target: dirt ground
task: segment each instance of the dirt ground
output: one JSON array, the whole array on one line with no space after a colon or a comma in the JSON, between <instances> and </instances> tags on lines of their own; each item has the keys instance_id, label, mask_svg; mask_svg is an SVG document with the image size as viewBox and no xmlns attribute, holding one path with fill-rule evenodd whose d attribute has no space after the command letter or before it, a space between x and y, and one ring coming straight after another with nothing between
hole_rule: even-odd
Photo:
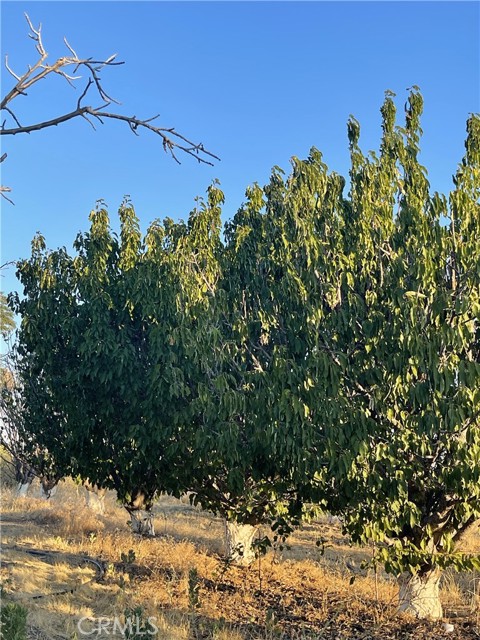
<instances>
[{"instance_id":1,"label":"dirt ground","mask_svg":"<svg viewBox=\"0 0 480 640\"><path fill-rule=\"evenodd\" d=\"M417 621L396 611L397 587L390 577L362 568L362 561L372 558L372 549L349 546L337 523L326 518L305 525L293 535L287 548L273 550L247 568L233 567L223 559L223 523L212 515L191 507L188 503L165 496L155 505L155 539L144 539L129 532L126 512L108 494L106 516L96 516L84 506L83 490L69 480L61 484L55 497L48 502L32 497L17 499L12 490L3 490L1 523L2 559L0 574L4 602L17 602L28 609L28 638L44 640L125 637L136 640L141 638L227 640L365 640L462 638L466 640L480 637L480 573L459 575L446 571L441 590L446 619L438 624ZM480 535L474 531L465 543L471 552L480 552ZM324 554L315 542L321 539L325 541ZM134 628L130 629L121 626L134 620ZM444 622L453 625L453 630L445 629ZM35 496L38 488L32 487L30 496Z\"/></svg>"}]
</instances>

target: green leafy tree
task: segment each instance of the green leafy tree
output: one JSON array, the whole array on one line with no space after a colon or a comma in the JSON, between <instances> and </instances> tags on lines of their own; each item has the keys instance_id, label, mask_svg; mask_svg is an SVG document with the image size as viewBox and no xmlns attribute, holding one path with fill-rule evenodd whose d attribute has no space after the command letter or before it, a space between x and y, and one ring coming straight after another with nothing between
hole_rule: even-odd
<instances>
[{"instance_id":1,"label":"green leafy tree","mask_svg":"<svg viewBox=\"0 0 480 640\"><path fill-rule=\"evenodd\" d=\"M454 179L455 187L448 199L437 192L431 196L425 170L419 163L420 118L424 102L414 87L407 102L405 127L397 126L393 95L388 92L382 108L383 135L379 154L364 155L359 146L359 123L351 117L348 127L351 157L350 192L344 197L345 179L329 171L314 148L305 162L293 158L291 175L285 178L277 167L268 185L247 190L247 200L226 229L225 246L220 242L220 207L224 195L214 186L186 223L153 223L142 241L131 205L122 206L120 239L111 232L105 209L93 212L91 233L78 237L75 258L34 245L32 259L21 264L20 273L28 296L20 304L22 357L48 399L49 410L60 424L64 463L93 483L115 487L130 509L138 509L138 498L149 504L158 491L192 492L194 501L242 525L273 521L288 532L310 501L339 515L353 542L375 541L386 570L400 577L400 608L422 617L443 615L437 592L442 568L478 568L478 558L455 552L455 544L479 516L480 284L479 260L480 118L474 114L468 119L466 153ZM47 339L39 331L49 325Z\"/></svg>"},{"instance_id":2,"label":"green leafy tree","mask_svg":"<svg viewBox=\"0 0 480 640\"><path fill-rule=\"evenodd\" d=\"M231 293L222 285L246 267L239 259L229 266L233 254L224 252L220 239L222 192L212 184L206 202L200 201L186 224L166 220L163 226L154 221L142 242L136 217L128 202L120 210L120 238L111 232L105 208L92 212L90 233L78 236L75 246L77 254L73 259L63 250L48 252L41 237L35 238L31 260L21 263L19 273L27 296L16 304L22 317L20 340L24 362L23 375L49 392L48 406L61 422L61 428L41 430L37 420L44 421L44 411L30 398L31 421L44 446L56 454L63 469L89 483L114 488L130 513L144 519L137 527L153 533L148 513L157 492L191 493L192 499L229 520L231 547L236 547L234 521L250 526L250 538L238 560L251 561L250 545L255 526L277 512L282 479L262 452L265 443L259 433L254 396L244 390L257 364L234 342L243 328L235 326L237 310L229 311L244 295L236 285ZM267 462L269 477L263 479Z\"/></svg>"},{"instance_id":3,"label":"green leafy tree","mask_svg":"<svg viewBox=\"0 0 480 640\"><path fill-rule=\"evenodd\" d=\"M15 322L14 315L12 311L8 305L6 296L0 292L0 332L3 338L5 339L12 333L15 328Z\"/></svg>"},{"instance_id":4,"label":"green leafy tree","mask_svg":"<svg viewBox=\"0 0 480 640\"><path fill-rule=\"evenodd\" d=\"M153 534L151 506L158 491L168 491L177 495L186 491L196 466L192 454L196 384L202 359L199 340L189 343L198 320L196 315L208 293L210 273L204 258L219 241L220 220L212 188L209 192L209 203L192 212L187 225L166 220L163 226L154 221L142 242L137 218L129 202L125 202L120 209L120 237L111 231L107 212L101 205L91 215L91 231L77 237L75 244L77 255L72 258L63 249L49 253L41 236L34 240L31 259L19 264L19 276L24 286L25 299L15 301L21 317L20 347L23 360L22 375L26 388L41 387L44 405L36 403L37 390L29 396L27 403L32 431L65 471L93 485L112 488L130 513L136 531ZM44 427L46 409L56 417L55 429Z\"/></svg>"},{"instance_id":5,"label":"green leafy tree","mask_svg":"<svg viewBox=\"0 0 480 640\"><path fill-rule=\"evenodd\" d=\"M298 276L298 265L314 247L305 247L305 234L308 223L298 215L303 206L302 171L297 171L285 182L279 169L275 167L269 184L262 189L257 184L247 190L247 200L227 227L222 277L217 298L220 311L222 373L216 380L218 400L213 392L206 395L214 399L207 419L216 426L211 430L219 435L214 442L216 470L211 473L211 495L202 498L212 510L218 510L229 519L250 527L250 533L260 523L274 524L276 538L286 535L304 514L298 495L298 483L303 482L301 463L305 456L295 445L295 438L303 433L303 423L312 420L304 398L308 391L308 379L305 375L305 360L308 355L308 346L302 331L305 326L304 288ZM297 163L315 172L319 168L319 185L322 180L320 156L318 152L307 163ZM306 440L297 440L304 447L310 446ZM293 434L285 427L296 424ZM319 243L312 234L311 244Z\"/></svg>"},{"instance_id":6,"label":"green leafy tree","mask_svg":"<svg viewBox=\"0 0 480 640\"><path fill-rule=\"evenodd\" d=\"M42 480L42 486L45 497L49 497L59 480L70 473L73 459L68 447L65 415L60 404L61 398L67 387L68 367L74 362L71 343L66 335L66 328L71 323L73 290L71 264L64 248L56 252L47 252L45 242L40 234L32 240L32 256L30 260L18 263L17 275L24 286L24 296L21 300L19 294L10 294L10 304L21 317L21 324L15 351L15 367L16 377L14 405L21 409L17 412L21 419L17 423L18 434L22 449L22 458Z\"/></svg>"},{"instance_id":7,"label":"green leafy tree","mask_svg":"<svg viewBox=\"0 0 480 640\"><path fill-rule=\"evenodd\" d=\"M351 198L345 234L348 239L346 277L353 283L343 288L343 299L338 313L340 349L345 359L342 392L346 401L338 420L347 449L337 448L339 461L347 462L348 470L338 485L345 525L355 541L373 540L385 544L379 553L387 570L400 576L400 608L420 616L442 617L438 591L440 570L448 566L463 570L480 566L480 559L455 552L455 543L480 515L480 352L479 347L480 259L478 239L480 235L480 117L472 115L467 124L466 154L454 178L455 188L448 197L430 193L425 169L419 164L420 118L424 102L415 87L407 102L405 128L394 127L395 109L390 95L383 105L383 137L380 157L364 158L358 146L359 127L351 120L349 134L352 157Z\"/></svg>"},{"instance_id":8,"label":"green leafy tree","mask_svg":"<svg viewBox=\"0 0 480 640\"><path fill-rule=\"evenodd\" d=\"M0 442L5 450L10 454L11 462L15 469L15 478L17 482L17 492L20 497L25 497L34 478L39 477L41 488L41 496L46 499L50 498L55 491L58 483L62 476L55 461L44 446L40 445L29 424L29 411L26 404L26 394L16 367L16 355L14 350L8 357L9 367L3 369L0 384L0 416L2 427L0 435ZM52 420L51 431L55 430L55 419L41 408L45 421ZM47 403L49 398L43 395L40 401L40 395L36 394L34 401Z\"/></svg>"},{"instance_id":9,"label":"green leafy tree","mask_svg":"<svg viewBox=\"0 0 480 640\"><path fill-rule=\"evenodd\" d=\"M133 486L127 480L136 470L138 462L134 443L127 438L131 414L125 408L125 395L132 380L128 376L137 374L132 391L138 391L136 384L141 384L141 361L134 370L127 368L123 377L113 375L123 368L125 355L131 347L128 341L135 329L124 299L119 297L118 284L122 272L117 271L120 249L108 226L108 215L100 208L91 215L92 226L89 233L78 237L75 244L79 255L72 259L64 249L48 253L43 237L37 235L32 244L32 258L19 264L18 275L24 287L24 298L15 301L22 320L19 334L20 372L26 395L25 406L31 436L50 452L65 475L79 476L83 481L115 489L132 514L143 510L148 512L155 490L142 488L149 471L137 475ZM148 520L132 518L139 528L148 528ZM119 482L119 472L123 464L125 482ZM128 445L131 449L128 463L123 459ZM125 226L130 224L128 212L123 211ZM135 241L131 238L125 251L131 251ZM56 417L56 424L46 419L49 414ZM117 439L110 437L118 429ZM114 306L114 301L119 303L120 309Z\"/></svg>"},{"instance_id":10,"label":"green leafy tree","mask_svg":"<svg viewBox=\"0 0 480 640\"><path fill-rule=\"evenodd\" d=\"M290 346L279 360L289 384L276 377L274 398L280 398L276 411L285 413L274 426L282 435L277 455L291 461L299 483L302 475L311 479L301 490L304 499L317 499L340 517L353 542L374 542L387 571L400 577L400 608L422 617L441 618L442 610L437 591L442 568L470 569L480 566L479 558L455 552L455 544L480 515L480 429L479 416L480 382L479 353L480 118L472 114L467 125L466 154L457 172L449 199L437 193L430 195L425 169L419 164L420 118L423 106L421 95L414 87L407 102L405 127L396 126L393 98L389 93L382 108L383 134L380 155L364 156L358 145L360 125L351 117L348 129L352 162L349 198L336 197L332 181L315 198L306 164L296 165L304 177L304 206L299 209L298 229L316 210L318 251L298 265L298 290L304 287L306 311L297 310L297 318L307 314L303 327L298 325L298 338L308 345L299 361ZM302 376L293 376L302 371L310 391L304 412L312 419L292 418L292 407L298 405ZM287 190L277 207L279 211L291 207ZM302 247L311 246L312 230L307 231ZM328 214L328 193L333 203L333 215ZM283 398L291 398L288 412ZM324 250L331 265L323 260Z\"/></svg>"},{"instance_id":11,"label":"green leafy tree","mask_svg":"<svg viewBox=\"0 0 480 640\"><path fill-rule=\"evenodd\" d=\"M407 102L405 127L396 126L393 96L388 92L382 108L383 136L379 155L364 156L358 144L360 125L351 117L348 129L352 161L349 196L343 197L344 178L328 172L315 148L306 161L293 160L293 170L287 180L275 169L269 186L251 191L248 205L235 221L235 248L244 248L243 264L238 273L244 310L234 342L247 363L250 412L263 451L287 487L296 488L304 503L312 500L340 516L354 543L374 542L387 571L400 578L400 608L421 617L441 617L442 610L437 591L442 568L471 569L480 566L478 557L455 552L455 544L480 515L479 351L480 117L472 115L467 124L466 155L458 169L449 199L437 193L430 195L425 169L418 163L422 98L414 87Z\"/></svg>"},{"instance_id":12,"label":"green leafy tree","mask_svg":"<svg viewBox=\"0 0 480 640\"><path fill-rule=\"evenodd\" d=\"M267 345L263 344L258 319L258 302L266 293L267 279L261 268L267 249L262 199L257 188L247 190L247 201L240 209L226 230L226 244L222 252L220 264L221 273L215 291L215 304L209 322L211 336L203 338L210 346L206 360L209 370L200 385L199 393L203 407L196 445L197 454L203 463L200 481L191 487L194 499L226 520L227 555L236 563L248 565L255 557L253 543L258 525L269 522L285 510L284 497L289 483L278 472L269 452L266 423L260 419L255 380L270 356Z\"/></svg>"}]
</instances>

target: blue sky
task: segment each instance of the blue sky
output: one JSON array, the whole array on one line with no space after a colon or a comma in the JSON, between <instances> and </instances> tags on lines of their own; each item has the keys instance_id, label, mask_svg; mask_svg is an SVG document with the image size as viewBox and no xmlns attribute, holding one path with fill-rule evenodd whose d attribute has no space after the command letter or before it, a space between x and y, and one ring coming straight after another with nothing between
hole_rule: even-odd
<instances>
[{"instance_id":1,"label":"blue sky","mask_svg":"<svg viewBox=\"0 0 480 640\"><path fill-rule=\"evenodd\" d=\"M38 229L45 235L48 247L71 246L78 231L88 229L88 215L98 199L105 199L113 220L125 193L131 196L144 230L155 217L187 218L197 196L203 194L213 179L218 178L226 195L225 218L231 217L243 201L246 186L254 182L265 183L274 164L288 170L290 156L306 157L312 144L321 150L329 168L345 175L348 171L346 124L349 114L354 114L362 126L361 144L365 150L378 148L380 132L380 108L386 89L396 92L400 118L409 86L419 85L425 100L422 162L428 169L432 190L449 191L452 175L464 152L465 125L469 112L480 112L480 35L479 4L473 2L1 2L2 55L8 52L10 65L18 74L37 59L23 14L26 10L35 26L42 22L44 43L52 61L67 52L62 44L64 35L80 56L102 58L116 52L125 65L103 71L105 90L122 102L120 113L147 117L160 113L159 124L175 128L220 156L221 161L209 168L184 155L179 166L164 153L157 137L143 133L136 138L124 124L109 122L94 132L83 119L28 135L2 138L2 151L9 154L2 166L2 183L11 186L15 206L2 202L2 262L29 256L31 239ZM48 119L74 108L82 86L74 91L58 76L32 88L28 96L10 103L22 123ZM2 291L19 289L12 268L2 273ZM2 97L14 81L2 68Z\"/></svg>"}]
</instances>

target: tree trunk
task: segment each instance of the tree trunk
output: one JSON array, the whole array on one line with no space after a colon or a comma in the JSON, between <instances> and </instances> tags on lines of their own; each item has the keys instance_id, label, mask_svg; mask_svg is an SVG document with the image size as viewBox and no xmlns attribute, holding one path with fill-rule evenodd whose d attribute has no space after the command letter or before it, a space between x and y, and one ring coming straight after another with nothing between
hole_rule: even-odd
<instances>
[{"instance_id":1,"label":"tree trunk","mask_svg":"<svg viewBox=\"0 0 480 640\"><path fill-rule=\"evenodd\" d=\"M55 478L53 479L45 477L40 478L40 498L43 499L48 500L56 494L58 482L59 480Z\"/></svg>"},{"instance_id":2,"label":"tree trunk","mask_svg":"<svg viewBox=\"0 0 480 640\"><path fill-rule=\"evenodd\" d=\"M17 488L17 497L22 498L26 498L27 494L32 482L30 481L25 483L19 482Z\"/></svg>"},{"instance_id":3,"label":"tree trunk","mask_svg":"<svg viewBox=\"0 0 480 640\"><path fill-rule=\"evenodd\" d=\"M441 575L440 570L431 570L424 573L410 574L403 574L399 579L399 610L413 615L421 619L427 618L436 620L442 618L443 614L442 607L439 596L439 583Z\"/></svg>"},{"instance_id":4,"label":"tree trunk","mask_svg":"<svg viewBox=\"0 0 480 640\"><path fill-rule=\"evenodd\" d=\"M151 510L141 509L134 509L127 507L126 508L129 513L132 532L145 536L154 537L155 535L153 518L153 514Z\"/></svg>"},{"instance_id":5,"label":"tree trunk","mask_svg":"<svg viewBox=\"0 0 480 640\"><path fill-rule=\"evenodd\" d=\"M152 513L154 495L149 495L141 489L139 489L132 492L130 501L123 504L130 516L130 523L132 532L151 537L155 536L153 517L153 511Z\"/></svg>"},{"instance_id":6,"label":"tree trunk","mask_svg":"<svg viewBox=\"0 0 480 640\"><path fill-rule=\"evenodd\" d=\"M25 463L17 459L15 461L15 477L18 484L17 487L17 497L25 498L32 483L34 478L34 473L31 467Z\"/></svg>"},{"instance_id":7,"label":"tree trunk","mask_svg":"<svg viewBox=\"0 0 480 640\"><path fill-rule=\"evenodd\" d=\"M86 506L97 515L105 515L105 501L106 489L98 487L98 485L93 485L89 483L85 483L85 492Z\"/></svg>"},{"instance_id":8,"label":"tree trunk","mask_svg":"<svg viewBox=\"0 0 480 640\"><path fill-rule=\"evenodd\" d=\"M242 566L249 566L255 558L255 554L252 545L257 530L254 526L247 524L240 524L234 521L230 521L226 520L226 557L234 564Z\"/></svg>"}]
</instances>

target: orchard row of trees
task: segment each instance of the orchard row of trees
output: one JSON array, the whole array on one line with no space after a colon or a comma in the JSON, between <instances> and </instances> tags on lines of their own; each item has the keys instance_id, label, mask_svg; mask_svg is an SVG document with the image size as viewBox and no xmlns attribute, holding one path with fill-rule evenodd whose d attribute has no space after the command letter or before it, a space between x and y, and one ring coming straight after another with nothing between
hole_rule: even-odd
<instances>
[{"instance_id":1,"label":"orchard row of trees","mask_svg":"<svg viewBox=\"0 0 480 640\"><path fill-rule=\"evenodd\" d=\"M222 193L215 182L185 222L154 221L143 237L132 204L126 200L119 209L120 233L114 233L102 202L90 216L90 232L77 235L72 256L64 249L49 251L41 234L33 240L31 257L17 264L24 295L10 296L10 303L21 318L17 350L22 442L51 462L53 475L78 477L92 485L115 490L141 527L148 528L150 507L158 493L190 494L192 501L228 519L232 542L240 531L244 561L251 559L250 544L256 524L268 523L279 536L288 533L313 506L337 515L355 543L374 541L386 570L400 577L400 607L422 617L443 615L437 591L442 568L480 569L480 559L454 551L456 543L480 514L480 117L472 114L467 123L466 153L457 170L450 195L430 194L425 170L418 161L423 99L415 87L407 98L405 126L397 125L393 94L388 92L381 110L383 132L379 153L364 155L359 145L359 123L352 117L348 124L351 164L348 195L344 178L328 170L316 148L304 162L293 157L290 176L274 167L269 184L247 188L245 203L222 229Z\"/></svg>"}]
</instances>

